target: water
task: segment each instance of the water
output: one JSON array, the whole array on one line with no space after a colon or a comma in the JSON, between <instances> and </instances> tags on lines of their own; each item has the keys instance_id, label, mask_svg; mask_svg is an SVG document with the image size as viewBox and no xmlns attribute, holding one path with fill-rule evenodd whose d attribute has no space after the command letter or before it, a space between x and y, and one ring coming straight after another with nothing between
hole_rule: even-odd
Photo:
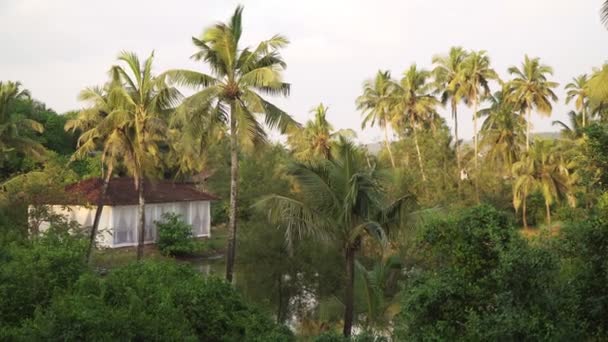
<instances>
[{"instance_id":1,"label":"water","mask_svg":"<svg viewBox=\"0 0 608 342\"><path fill-rule=\"evenodd\" d=\"M279 274L262 271L254 265L238 264L235 267L234 279L235 287L249 301L266 311L277 321L285 324L295 332L307 334L317 334L333 325L329 321L341 318L343 307L336 304L335 297L319 298L317 286L311 286L311 282L307 280L303 274L298 274L294 276L287 274ZM223 277L225 270L225 260L222 255L209 258L185 259L181 260L190 264L202 274Z\"/></svg>"}]
</instances>

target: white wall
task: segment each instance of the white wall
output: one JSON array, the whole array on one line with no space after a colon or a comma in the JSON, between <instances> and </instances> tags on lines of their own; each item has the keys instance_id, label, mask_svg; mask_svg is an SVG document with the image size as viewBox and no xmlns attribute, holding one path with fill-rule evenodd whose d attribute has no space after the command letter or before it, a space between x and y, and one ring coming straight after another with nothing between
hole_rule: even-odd
<instances>
[{"instance_id":1,"label":"white wall","mask_svg":"<svg viewBox=\"0 0 608 342\"><path fill-rule=\"evenodd\" d=\"M210 201L196 201L194 202L181 202L145 204L145 243L153 243L156 239L156 226L154 222L161 220L162 213L173 212L181 215L184 221L193 226L193 235L197 237L210 236ZM130 205L126 206L104 206L100 222L97 238L98 245L104 247L120 247L137 245L137 222L138 218L137 211L138 205ZM51 207L53 211L79 223L84 227L92 225L96 208L81 206L63 206L55 205ZM42 232L49 228L49 223L43 223L40 228Z\"/></svg>"}]
</instances>

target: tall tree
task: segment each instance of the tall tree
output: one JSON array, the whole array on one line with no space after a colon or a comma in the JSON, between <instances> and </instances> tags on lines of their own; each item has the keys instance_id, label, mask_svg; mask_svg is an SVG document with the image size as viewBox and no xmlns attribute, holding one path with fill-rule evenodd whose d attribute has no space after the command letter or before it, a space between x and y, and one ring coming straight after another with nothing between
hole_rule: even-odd
<instances>
[{"instance_id":1,"label":"tall tree","mask_svg":"<svg viewBox=\"0 0 608 342\"><path fill-rule=\"evenodd\" d=\"M608 27L608 0L605 0L601 8L600 14L601 16L602 23Z\"/></svg>"},{"instance_id":2,"label":"tall tree","mask_svg":"<svg viewBox=\"0 0 608 342\"><path fill-rule=\"evenodd\" d=\"M307 122L303 129L295 129L293 133L288 138L288 142L295 151L295 156L301 160L314 160L320 158L330 159L332 146L340 135L351 136L355 134L350 130L344 130L334 131L332 124L328 121L326 116L329 108L321 103L310 111L315 114L314 119Z\"/></svg>"},{"instance_id":3,"label":"tall tree","mask_svg":"<svg viewBox=\"0 0 608 342\"><path fill-rule=\"evenodd\" d=\"M29 119L20 113L13 111L12 107L15 102L22 99L30 99L30 92L22 88L20 82L0 82L0 163L3 162L7 154L12 151L23 153L39 158L43 156L46 150L40 143L28 137L27 132L42 133L45 128L37 121Z\"/></svg>"},{"instance_id":4,"label":"tall tree","mask_svg":"<svg viewBox=\"0 0 608 342\"><path fill-rule=\"evenodd\" d=\"M229 122L231 158L229 229L230 235L228 242L226 258L226 280L232 281L236 252L237 229L238 179L238 166L239 138L261 143L266 142L266 135L262 125L258 120L257 115L263 115L265 125L270 128L278 128L283 132L297 124L290 116L263 98L260 94L288 96L290 88L290 84L283 82L282 73L286 65L278 51L289 43L282 35L276 35L267 40L261 42L254 48L241 48L240 41L243 29L242 22L243 7L238 6L228 22L216 24L206 29L199 38L192 37L194 45L200 50L192 56L193 60L206 62L213 74L181 69L168 71L163 75L171 81L200 90L185 100L182 109L194 119L201 116L206 117L211 121Z\"/></svg>"},{"instance_id":5,"label":"tall tree","mask_svg":"<svg viewBox=\"0 0 608 342\"><path fill-rule=\"evenodd\" d=\"M531 113L534 108L541 115L551 116L552 106L551 102L557 101L557 97L553 91L559 84L548 80L548 76L553 75L553 69L549 66L542 64L539 58L531 58L526 55L523 63L520 68L513 66L508 69L509 74L516 76L509 82L512 99L522 111L526 113L527 126L526 131L526 150L529 150L530 144Z\"/></svg>"},{"instance_id":6,"label":"tall tree","mask_svg":"<svg viewBox=\"0 0 608 342\"><path fill-rule=\"evenodd\" d=\"M357 108L363 112L364 116L362 126L364 130L368 122L372 128L376 123L384 130L385 145L388 151L393 169L396 166L388 135L388 128L392 123L394 114L391 110L391 106L390 101L394 88L389 71L379 71L374 79L365 81L363 87L363 94L356 99Z\"/></svg>"},{"instance_id":7,"label":"tall tree","mask_svg":"<svg viewBox=\"0 0 608 342\"><path fill-rule=\"evenodd\" d=\"M146 179L158 176L162 171L159 165L159 143L164 142L166 137L166 118L181 98L181 94L176 88L167 86L163 78L153 75L152 68L154 52L142 64L137 56L130 52L122 52L117 59L124 65L113 65L110 71L112 83L117 85L112 88L113 100L118 109L110 112L99 124L117 128L110 137L121 141L110 146L117 146L124 149L120 152L123 162L133 176L136 190L138 191L138 234L137 257L139 261L143 256L143 251L145 232L145 203L144 188Z\"/></svg>"},{"instance_id":8,"label":"tall tree","mask_svg":"<svg viewBox=\"0 0 608 342\"><path fill-rule=\"evenodd\" d=\"M489 97L490 107L479 110L479 116L485 118L480 131L481 138L480 143L487 148L487 153L486 160L492 165L502 165L507 175L511 176L512 165L517 161L525 143L525 119L516 113L514 105L505 99L503 91L499 91Z\"/></svg>"},{"instance_id":9,"label":"tall tree","mask_svg":"<svg viewBox=\"0 0 608 342\"><path fill-rule=\"evenodd\" d=\"M587 83L587 93L592 116L598 115L601 121L606 121L606 111L608 100L608 64L604 63L600 68L594 68L594 69Z\"/></svg>"},{"instance_id":10,"label":"tall tree","mask_svg":"<svg viewBox=\"0 0 608 342\"><path fill-rule=\"evenodd\" d=\"M568 114L570 125L567 124L559 120L552 121L552 126L558 126L562 128L561 133L563 136L569 139L577 139L582 137L583 133L583 127L582 123L584 120L584 113L578 113L574 111L570 111Z\"/></svg>"},{"instance_id":11,"label":"tall tree","mask_svg":"<svg viewBox=\"0 0 608 342\"><path fill-rule=\"evenodd\" d=\"M332 160L323 160L317 164L305 163L296 163L290 166L289 173L299 185L300 191L289 197L272 195L262 200L260 204L267 209L271 220L285 227L288 245L293 245L292 240L300 236L310 235L318 237L333 238L344 254L346 277L344 303L345 304L343 334L350 337L353 323L355 266L356 253L360 249L363 237L367 233L381 241L385 241L384 231L378 222L373 220L383 208L382 193L378 171L373 167L368 167L363 151L341 136L334 148Z\"/></svg>"},{"instance_id":12,"label":"tall tree","mask_svg":"<svg viewBox=\"0 0 608 342\"><path fill-rule=\"evenodd\" d=\"M410 130L413 136L416 148L420 170L423 181L427 181L423 165L423 160L418 141L418 131L422 125L430 121L430 120L436 112L436 108L439 102L431 93L433 85L429 82L430 72L419 68L414 64L404 72L404 75L398 84L395 84L395 91L393 95L393 101L394 119L396 123L403 131Z\"/></svg>"},{"instance_id":13,"label":"tall tree","mask_svg":"<svg viewBox=\"0 0 608 342\"><path fill-rule=\"evenodd\" d=\"M484 96L486 96L490 93L489 80L499 80L497 73L491 68L490 59L486 52L482 50L480 51L473 51L469 53L462 63L462 67L457 79L460 84L458 91L458 95L465 99L465 100L473 110L474 136L474 162L476 171L478 167L479 142L478 139L478 107Z\"/></svg>"},{"instance_id":14,"label":"tall tree","mask_svg":"<svg viewBox=\"0 0 608 342\"><path fill-rule=\"evenodd\" d=\"M570 205L574 206L575 202L573 194L574 185L577 179L570 171L571 166L566 161L560 154L554 141L542 140L535 141L535 142L530 150L522 156L521 160L517 162L513 165L513 172L516 178L513 188L513 203L516 210L522 207L522 217L525 229L527 228L526 209L526 204L527 196L536 190L540 191L545 201L546 217L546 223L551 224L551 214L550 207L557 200L563 198L567 198Z\"/></svg>"},{"instance_id":15,"label":"tall tree","mask_svg":"<svg viewBox=\"0 0 608 342\"><path fill-rule=\"evenodd\" d=\"M588 81L588 77L585 73L579 76L572 79L572 82L566 84L565 89L567 91L566 100L566 104L569 104L574 99L575 109L582 113L582 127L585 128L588 113L589 101L587 91Z\"/></svg>"},{"instance_id":16,"label":"tall tree","mask_svg":"<svg viewBox=\"0 0 608 342\"><path fill-rule=\"evenodd\" d=\"M82 90L79 96L80 100L88 103L89 107L80 111L76 117L66 122L64 129L74 133L80 133L77 143L77 149L70 160L82 159L93 153L100 152L102 165L102 175L103 183L89 237L89 244L86 255L87 262L91 261L92 250L94 246L100 220L103 210L103 200L106 195L110 180L116 167L128 152L130 147L124 130L114 122L104 120L107 116L114 112L122 111L120 104L115 102L118 98L112 95L112 91L120 92L119 83L109 82L102 87L92 87Z\"/></svg>"},{"instance_id":17,"label":"tall tree","mask_svg":"<svg viewBox=\"0 0 608 342\"><path fill-rule=\"evenodd\" d=\"M458 118L457 111L459 102L463 99L460 96L461 78L458 76L461 71L463 63L467 56L468 52L461 47L452 47L447 55L438 55L433 57L433 62L436 66L433 70L433 74L435 78L436 85L441 94L441 100L443 104L450 103L451 114L454 121L454 132L458 172L460 173L462 169L461 165L460 144L458 132Z\"/></svg>"}]
</instances>

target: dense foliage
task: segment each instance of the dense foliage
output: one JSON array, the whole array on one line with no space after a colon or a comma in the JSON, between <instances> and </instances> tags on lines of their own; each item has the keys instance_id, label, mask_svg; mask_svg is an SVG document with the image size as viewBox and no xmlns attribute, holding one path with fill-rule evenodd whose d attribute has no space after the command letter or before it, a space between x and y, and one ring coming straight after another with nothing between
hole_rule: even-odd
<instances>
[{"instance_id":1,"label":"dense foliage","mask_svg":"<svg viewBox=\"0 0 608 342\"><path fill-rule=\"evenodd\" d=\"M103 277L91 272L84 261L85 240L58 226L37 239L21 244L14 243L2 252L0 269L1 319L0 324L1 338L24 340L153 340L260 341L273 340L288 341L293 338L287 328L275 324L264 314L247 304L244 300L231 286L216 278L205 278L189 267L167 262L149 262L133 264L113 270Z\"/></svg>"},{"instance_id":2,"label":"dense foliage","mask_svg":"<svg viewBox=\"0 0 608 342\"><path fill-rule=\"evenodd\" d=\"M174 213L166 212L161 217L161 221L155 222L157 229L157 239L156 244L161 253L165 255L180 255L192 253L195 247L194 241L193 240L192 227L185 222L183 220L180 216Z\"/></svg>"},{"instance_id":3,"label":"dense foliage","mask_svg":"<svg viewBox=\"0 0 608 342\"><path fill-rule=\"evenodd\" d=\"M208 26L193 42L196 49L193 59L204 63L203 71L176 69L154 73L154 52L142 61L135 53L121 52L104 85L86 88L78 96L88 105L83 110L59 114L35 99L20 82L0 81L0 340L126 340L289 341L297 338L318 341L451 340L608 340L608 148L608 65L574 77L564 86L569 122L554 121L561 133L536 135L530 122L533 115L551 116L557 100L553 69L538 57L527 56L501 74L486 51L455 47L432 57L432 69L409 64L397 73L381 69L363 83L356 105L362 114L362 127L379 125L384 135L379 145L360 146L354 133L331 125L332 109L321 103L312 108L310 120L301 125L265 97L275 95L288 96L292 86L282 78L287 65L280 53L289 41L279 34L250 47L244 46L243 7L238 7L227 21ZM192 182L221 198L211 206L213 242L226 257L226 281L204 275L173 257L197 252L201 242L193 242L191 228L175 214L166 214L158 224L158 254L138 263L92 264L86 251L94 247L83 234L94 238L98 227L81 227L52 212L47 204L65 201L64 186L89 177L102 177L106 185L114 176L130 176L137 180L139 228L143 229L145 206L144 179L160 178ZM463 141L457 125L464 119L474 121L473 141ZM286 143L269 143L269 128L284 134ZM184 98L179 87L194 87L194 94ZM472 115L463 119L462 106L470 107ZM143 236L136 254L143 259ZM100 259L114 251L97 250ZM440 115L442 107L449 111L449 119ZM608 18L607 1L602 12Z\"/></svg>"},{"instance_id":4,"label":"dense foliage","mask_svg":"<svg viewBox=\"0 0 608 342\"><path fill-rule=\"evenodd\" d=\"M445 219L439 219L430 224L421 231L420 247L427 257L424 269L411 271L415 274L408 281L402 296L402 312L396 323L396 333L398 337L407 340L424 340L440 338L455 340L548 340L563 338L573 331L573 321L559 321L563 317L555 284L558 266L556 258L549 252L539 247L530 245L520 236L506 216L487 206L467 210Z\"/></svg>"}]
</instances>

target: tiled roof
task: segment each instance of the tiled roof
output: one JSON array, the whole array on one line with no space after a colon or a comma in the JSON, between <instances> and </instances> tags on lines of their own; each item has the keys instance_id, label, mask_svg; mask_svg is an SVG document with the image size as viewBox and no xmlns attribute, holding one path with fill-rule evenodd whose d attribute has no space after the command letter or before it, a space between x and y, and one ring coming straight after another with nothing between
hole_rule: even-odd
<instances>
[{"instance_id":1,"label":"tiled roof","mask_svg":"<svg viewBox=\"0 0 608 342\"><path fill-rule=\"evenodd\" d=\"M156 181L146 181L144 184L144 195L146 203L160 203L190 201L196 201L215 200L219 198L205 192L198 190L194 184L190 183L181 183L163 180ZM112 178L102 202L105 205L133 205L138 204L138 194L134 183L133 178L122 177L120 178ZM99 178L92 178L67 186L66 189L68 199L65 204L97 204L102 191L103 184L103 180Z\"/></svg>"}]
</instances>

